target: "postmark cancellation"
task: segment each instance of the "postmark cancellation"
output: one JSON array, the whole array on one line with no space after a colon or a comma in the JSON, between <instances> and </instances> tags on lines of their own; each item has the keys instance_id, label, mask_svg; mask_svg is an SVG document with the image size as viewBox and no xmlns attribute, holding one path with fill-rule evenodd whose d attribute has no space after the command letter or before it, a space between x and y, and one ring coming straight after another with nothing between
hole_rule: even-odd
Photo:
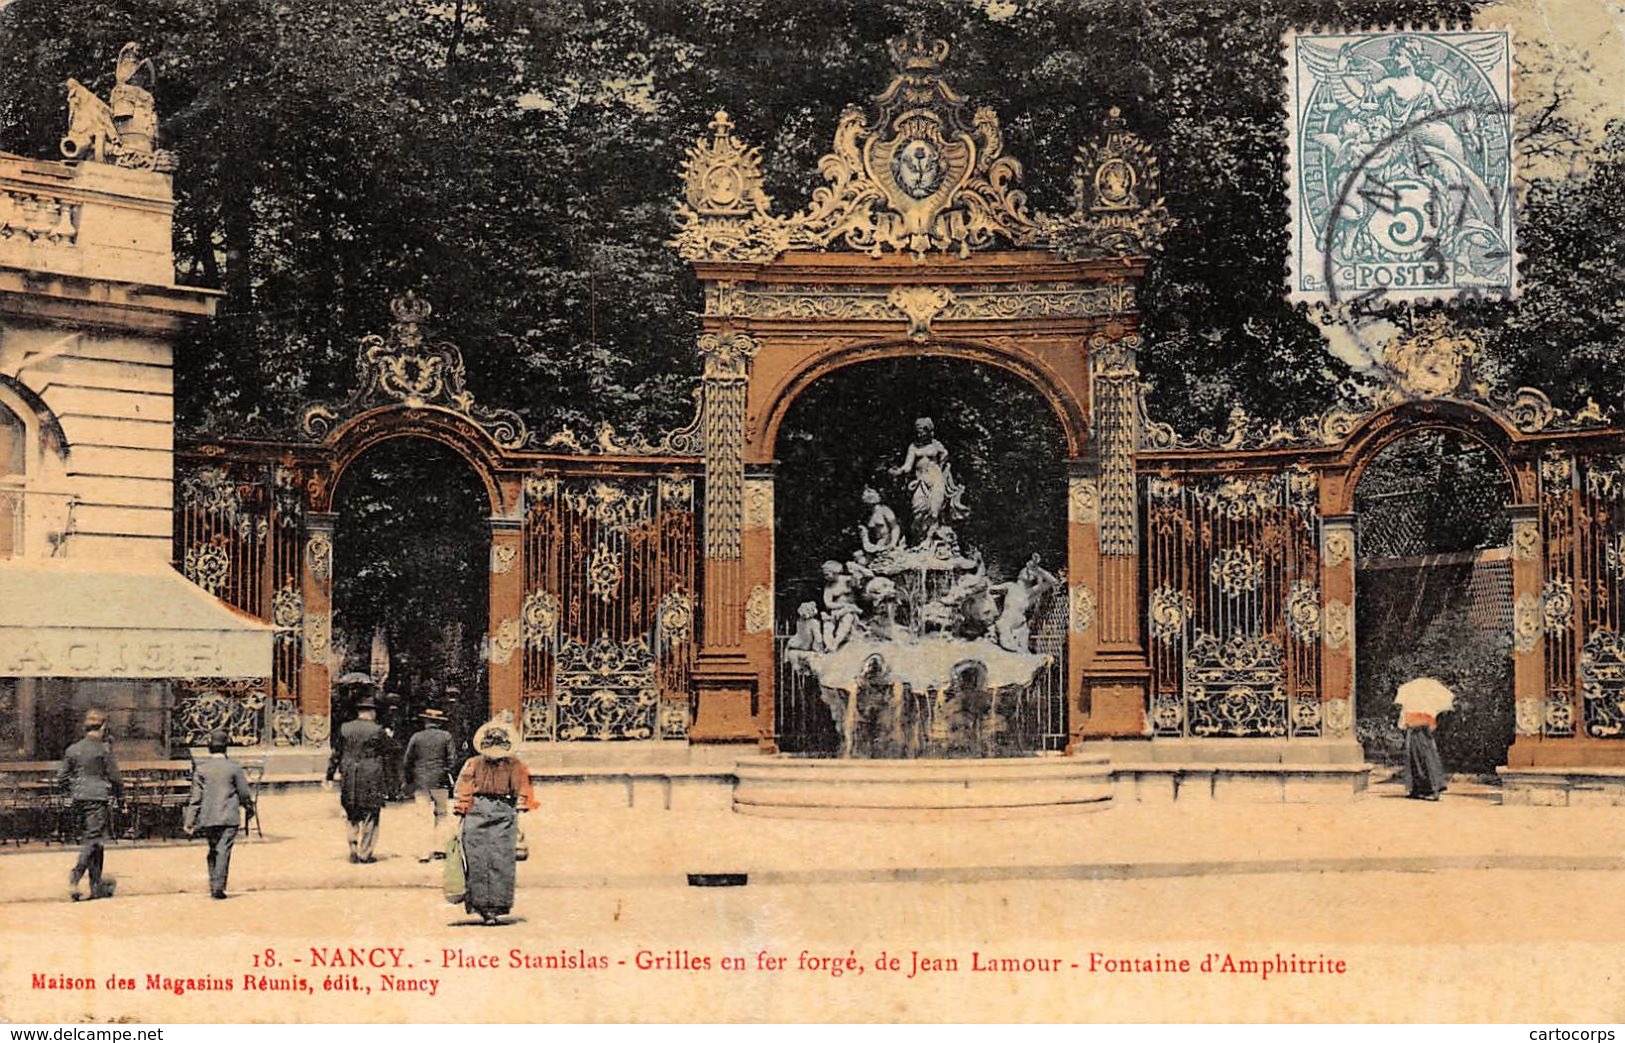
<instances>
[{"instance_id":1,"label":"postmark cancellation","mask_svg":"<svg viewBox=\"0 0 1625 1043\"><path fill-rule=\"evenodd\" d=\"M1292 226L1289 293L1291 300L1318 303L1504 298L1516 292L1516 258L1513 181L1511 32L1504 29L1289 32L1284 37L1289 150L1287 180Z\"/></svg>"}]
</instances>

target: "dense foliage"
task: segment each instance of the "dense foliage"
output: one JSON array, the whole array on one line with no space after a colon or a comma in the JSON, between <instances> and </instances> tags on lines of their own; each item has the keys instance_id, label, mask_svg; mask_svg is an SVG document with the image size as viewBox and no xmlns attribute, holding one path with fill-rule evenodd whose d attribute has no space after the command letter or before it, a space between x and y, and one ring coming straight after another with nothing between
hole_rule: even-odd
<instances>
[{"instance_id":1,"label":"dense foliage","mask_svg":"<svg viewBox=\"0 0 1625 1043\"><path fill-rule=\"evenodd\" d=\"M218 321L200 333L181 360L182 424L188 431L258 418L283 425L308 398L334 395L349 383L355 338L384 325L386 299L410 286L435 303L439 322L464 348L479 397L522 409L538 430L602 417L649 431L687 418L698 292L665 243L680 157L717 107L734 114L744 138L763 145L781 211L804 202L842 106L877 92L891 72L883 41L913 23L951 38L950 81L1004 115L1007 150L1025 161L1032 204L1048 211L1066 207L1074 147L1094 135L1112 103L1158 148L1176 227L1155 267L1144 301L1157 410L1186 428L1221 420L1231 400L1258 416L1299 416L1326 402L1346 369L1326 351L1317 327L1281 298L1286 245L1278 36L1288 25L1418 22L1470 16L1471 3L1427 0L1213 2L921 0L880 5L863 0L672 0L521 2L382 0L15 0L0 13L0 148L50 156L65 119L61 82L72 75L105 93L118 46L141 39L160 68L158 99L168 145L179 151L177 234L183 278L229 290ZM1620 336L1617 218L1622 194L1617 137L1589 176L1534 187L1525 223L1527 307L1481 310L1513 372L1545 373L1543 352L1593 344L1554 376L1559 402L1625 379L1604 349ZM1532 149L1566 128L1559 105L1524 129Z\"/></svg>"}]
</instances>

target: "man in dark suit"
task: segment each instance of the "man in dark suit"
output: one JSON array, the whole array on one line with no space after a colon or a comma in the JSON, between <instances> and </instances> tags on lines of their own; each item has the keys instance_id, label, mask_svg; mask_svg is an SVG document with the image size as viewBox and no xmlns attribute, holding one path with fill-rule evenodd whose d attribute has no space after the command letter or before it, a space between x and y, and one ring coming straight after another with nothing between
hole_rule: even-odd
<instances>
[{"instance_id":1,"label":"man in dark suit","mask_svg":"<svg viewBox=\"0 0 1625 1043\"><path fill-rule=\"evenodd\" d=\"M341 777L340 798L349 823L349 860L353 863L373 863L381 810L389 796L390 738L377 721L377 704L373 696L365 696L357 704L357 719L344 723L335 739L326 775L326 785L330 788L336 773Z\"/></svg>"},{"instance_id":2,"label":"man in dark suit","mask_svg":"<svg viewBox=\"0 0 1625 1043\"><path fill-rule=\"evenodd\" d=\"M208 843L207 861L211 893L213 899L225 899L231 854L244 809L253 809L254 802L244 769L226 755L230 736L223 730L216 730L209 735L209 758L195 762L189 801L184 814L184 828L189 836L201 830Z\"/></svg>"},{"instance_id":3,"label":"man in dark suit","mask_svg":"<svg viewBox=\"0 0 1625 1043\"><path fill-rule=\"evenodd\" d=\"M81 846L77 860L70 874L70 898L76 902L85 897L79 884L88 871L91 899L110 897L113 889L103 883L104 845L111 834L110 808L122 799L122 780L106 734L106 717L100 710L90 709L84 716L84 738L68 747L55 780L58 787L67 789L80 827Z\"/></svg>"},{"instance_id":4,"label":"man in dark suit","mask_svg":"<svg viewBox=\"0 0 1625 1043\"><path fill-rule=\"evenodd\" d=\"M432 810L432 833L428 842L428 851L418 860L425 863L436 857L444 858L447 835L450 777L454 760L454 741L445 727L446 715L438 709L430 708L419 713L424 725L407 743L402 763L402 775L421 813Z\"/></svg>"}]
</instances>

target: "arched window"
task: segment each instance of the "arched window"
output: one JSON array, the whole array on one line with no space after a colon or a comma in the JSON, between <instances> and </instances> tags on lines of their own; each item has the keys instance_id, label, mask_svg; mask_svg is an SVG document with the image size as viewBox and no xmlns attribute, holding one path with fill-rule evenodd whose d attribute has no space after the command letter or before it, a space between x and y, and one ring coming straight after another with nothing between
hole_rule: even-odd
<instances>
[{"instance_id":1,"label":"arched window","mask_svg":"<svg viewBox=\"0 0 1625 1043\"><path fill-rule=\"evenodd\" d=\"M27 429L21 417L0 402L0 558L11 557L20 552L22 520L24 515L23 482L25 476L27 453Z\"/></svg>"}]
</instances>

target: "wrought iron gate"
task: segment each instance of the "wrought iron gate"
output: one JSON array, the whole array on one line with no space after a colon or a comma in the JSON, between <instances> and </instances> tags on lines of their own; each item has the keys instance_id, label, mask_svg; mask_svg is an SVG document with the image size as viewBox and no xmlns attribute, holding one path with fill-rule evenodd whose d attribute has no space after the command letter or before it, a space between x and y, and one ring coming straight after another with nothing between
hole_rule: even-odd
<instances>
[{"instance_id":1,"label":"wrought iron gate","mask_svg":"<svg viewBox=\"0 0 1625 1043\"><path fill-rule=\"evenodd\" d=\"M525 480L525 596L523 604L524 684L521 726L525 741L685 739L691 718L689 676L695 636L697 573L694 478L667 474L550 474L532 475Z\"/></svg>"},{"instance_id":2,"label":"wrought iron gate","mask_svg":"<svg viewBox=\"0 0 1625 1043\"><path fill-rule=\"evenodd\" d=\"M1150 716L1155 735L1178 737L1291 737L1321 734L1320 663L1322 632L1317 474L1305 467L1264 474L1152 475L1142 482L1146 508L1149 640L1153 682Z\"/></svg>"}]
</instances>

